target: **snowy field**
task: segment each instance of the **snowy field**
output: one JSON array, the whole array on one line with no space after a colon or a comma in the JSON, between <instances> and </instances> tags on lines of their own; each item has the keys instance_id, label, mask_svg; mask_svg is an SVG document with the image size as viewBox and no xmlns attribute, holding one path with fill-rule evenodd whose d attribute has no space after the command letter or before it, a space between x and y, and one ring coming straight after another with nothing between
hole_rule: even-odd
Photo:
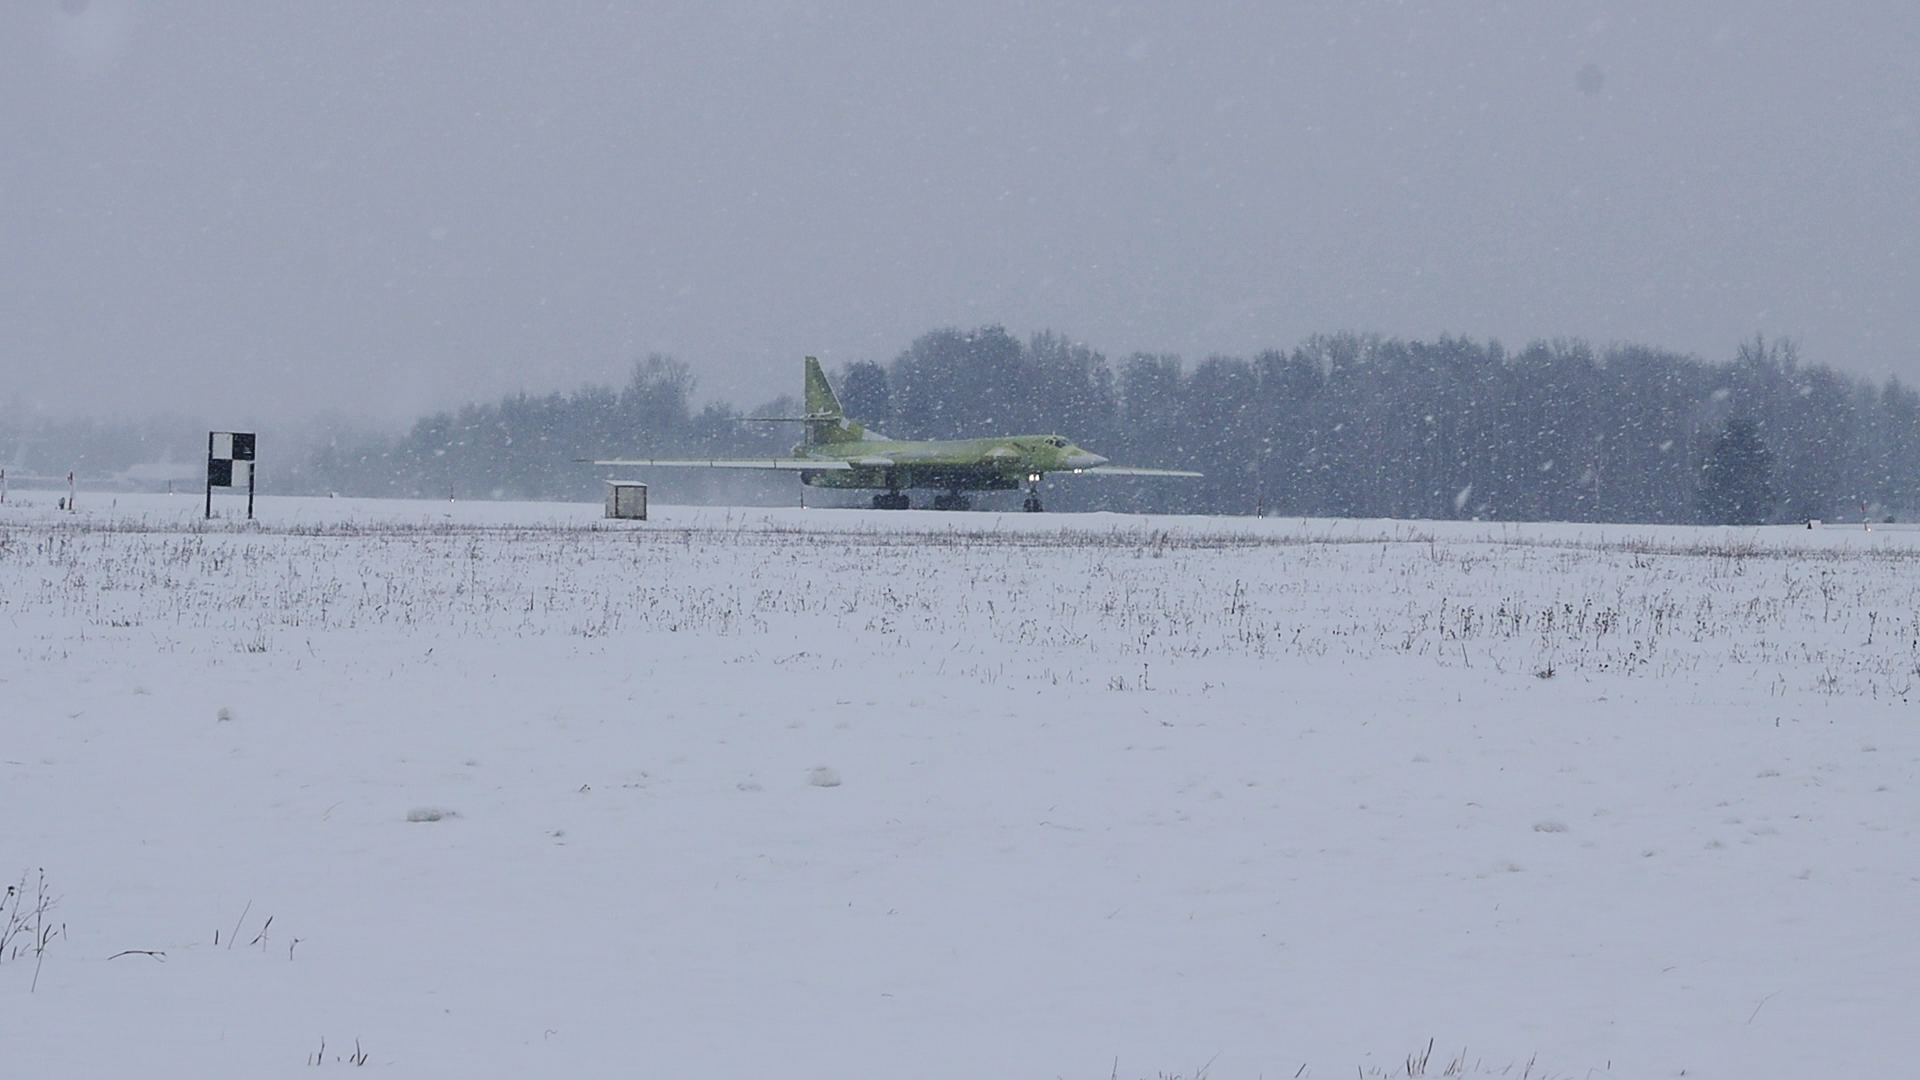
<instances>
[{"instance_id":1,"label":"snowy field","mask_svg":"<svg viewBox=\"0 0 1920 1080\"><path fill-rule=\"evenodd\" d=\"M77 514L17 491L0 514L0 874L25 888L0 915L0 1070L11 1076L266 1076L355 1063L410 1076L1037 1077L1893 1077L1920 1061L1920 852L1915 851L1920 533L1890 529L1756 530L658 507L652 522L603 522L597 506L261 499L258 522L201 519L198 497L82 495Z\"/></svg>"}]
</instances>

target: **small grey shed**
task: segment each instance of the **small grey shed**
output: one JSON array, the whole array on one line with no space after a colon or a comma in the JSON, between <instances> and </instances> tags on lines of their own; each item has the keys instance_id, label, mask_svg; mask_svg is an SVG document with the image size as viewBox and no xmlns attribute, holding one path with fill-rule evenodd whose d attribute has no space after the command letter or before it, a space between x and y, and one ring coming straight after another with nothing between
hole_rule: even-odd
<instances>
[{"instance_id":1,"label":"small grey shed","mask_svg":"<svg viewBox=\"0 0 1920 1080\"><path fill-rule=\"evenodd\" d=\"M647 485L641 482L608 480L605 509L605 517L609 518L647 520Z\"/></svg>"}]
</instances>

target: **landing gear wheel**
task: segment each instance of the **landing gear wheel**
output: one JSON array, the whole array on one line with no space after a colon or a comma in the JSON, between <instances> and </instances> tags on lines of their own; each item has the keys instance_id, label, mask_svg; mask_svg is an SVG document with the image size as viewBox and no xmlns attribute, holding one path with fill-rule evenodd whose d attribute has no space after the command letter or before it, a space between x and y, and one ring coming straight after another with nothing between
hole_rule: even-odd
<instances>
[{"instance_id":1,"label":"landing gear wheel","mask_svg":"<svg viewBox=\"0 0 1920 1080\"><path fill-rule=\"evenodd\" d=\"M936 495L933 501L934 510L945 511L965 511L971 509L971 501L968 496L958 491L954 491L944 494Z\"/></svg>"},{"instance_id":2,"label":"landing gear wheel","mask_svg":"<svg viewBox=\"0 0 1920 1080\"><path fill-rule=\"evenodd\" d=\"M1024 502L1023 507L1024 511L1033 513L1042 512L1043 508L1037 491L1031 491L1028 495Z\"/></svg>"},{"instance_id":3,"label":"landing gear wheel","mask_svg":"<svg viewBox=\"0 0 1920 1080\"><path fill-rule=\"evenodd\" d=\"M909 498L904 492L895 491L875 494L872 498L872 508L880 510L903 510L909 508Z\"/></svg>"}]
</instances>

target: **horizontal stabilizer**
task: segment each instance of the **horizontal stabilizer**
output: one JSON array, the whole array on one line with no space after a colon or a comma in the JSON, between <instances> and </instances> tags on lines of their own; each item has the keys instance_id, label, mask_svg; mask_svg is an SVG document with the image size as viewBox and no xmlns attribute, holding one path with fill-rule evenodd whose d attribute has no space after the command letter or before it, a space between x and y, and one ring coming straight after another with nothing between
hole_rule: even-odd
<instances>
[{"instance_id":1,"label":"horizontal stabilizer","mask_svg":"<svg viewBox=\"0 0 1920 1080\"><path fill-rule=\"evenodd\" d=\"M1101 475L1179 477L1196 478L1205 475L1197 471L1168 469L1102 465L1083 469L1071 470L1075 474L1094 474Z\"/></svg>"},{"instance_id":2,"label":"horizontal stabilizer","mask_svg":"<svg viewBox=\"0 0 1920 1080\"><path fill-rule=\"evenodd\" d=\"M604 466L725 468L791 471L826 471L849 470L854 467L850 462L837 460L824 461L799 458L773 458L769 459L615 459L591 460L592 464Z\"/></svg>"}]
</instances>

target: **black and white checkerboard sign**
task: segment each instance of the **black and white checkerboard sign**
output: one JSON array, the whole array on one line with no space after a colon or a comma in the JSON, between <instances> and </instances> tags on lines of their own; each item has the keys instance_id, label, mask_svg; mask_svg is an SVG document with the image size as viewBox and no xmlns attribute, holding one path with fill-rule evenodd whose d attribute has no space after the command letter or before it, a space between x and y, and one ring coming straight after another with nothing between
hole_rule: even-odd
<instances>
[{"instance_id":1,"label":"black and white checkerboard sign","mask_svg":"<svg viewBox=\"0 0 1920 1080\"><path fill-rule=\"evenodd\" d=\"M255 454L255 433L212 432L210 436L208 459L208 485L228 487L252 486L252 471Z\"/></svg>"},{"instance_id":2,"label":"black and white checkerboard sign","mask_svg":"<svg viewBox=\"0 0 1920 1080\"><path fill-rule=\"evenodd\" d=\"M210 432L207 465L207 493L206 516L210 518L212 513L212 492L215 487L245 487L248 494L248 519L253 517L254 473L256 438L254 433L222 432Z\"/></svg>"}]
</instances>

